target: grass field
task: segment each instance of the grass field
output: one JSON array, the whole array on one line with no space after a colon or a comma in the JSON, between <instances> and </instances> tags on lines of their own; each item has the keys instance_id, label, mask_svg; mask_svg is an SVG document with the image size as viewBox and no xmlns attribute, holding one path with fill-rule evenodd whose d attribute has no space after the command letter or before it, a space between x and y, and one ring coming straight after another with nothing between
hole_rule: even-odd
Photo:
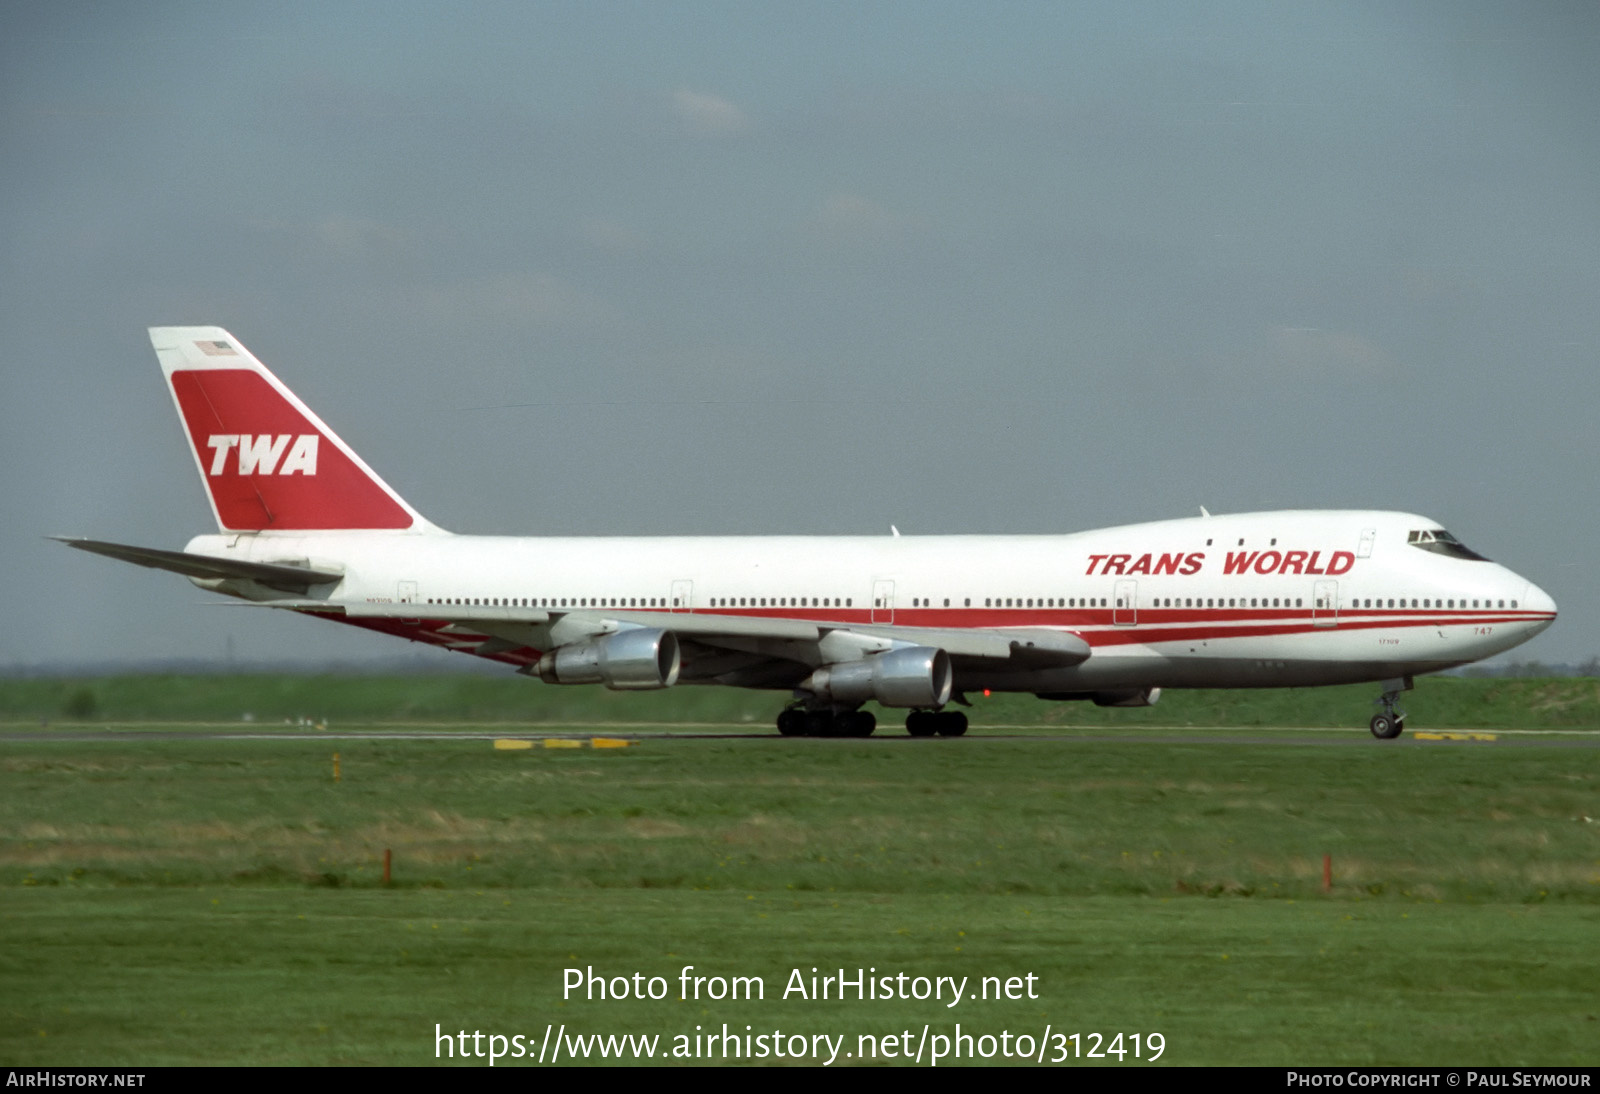
<instances>
[{"instance_id":1,"label":"grass field","mask_svg":"<svg viewBox=\"0 0 1600 1094\"><path fill-rule=\"evenodd\" d=\"M374 722L505 722L539 726L618 723L700 723L769 725L787 697L783 693L684 687L663 692L623 693L596 687L550 686L508 673L501 677L441 674L404 677L253 675L137 675L97 678L0 679L0 723L55 724L192 721L266 724L305 720L337 725ZM1303 726L1363 728L1373 713L1376 684L1330 688L1166 692L1156 706L1139 709L1104 709L1082 702L1050 703L1025 695L974 696L973 725L1074 726ZM1425 677L1402 699L1413 726L1440 728L1600 728L1600 678L1537 679ZM898 727L903 719L896 712L878 710L883 725Z\"/></svg>"},{"instance_id":2,"label":"grass field","mask_svg":"<svg viewBox=\"0 0 1600 1094\"><path fill-rule=\"evenodd\" d=\"M1007 740L648 739L632 748L496 751L485 741L224 740L5 741L0 765L0 1064L434 1063L436 1026L543 1041L547 1023L577 1034L659 1034L658 1052L692 1051L699 1031L844 1035L840 1064L864 1034L969 1035L1117 1034L1162 1035L1164 1064L1596 1064L1600 1049L1600 752L1579 738L1517 735L1494 742L1373 742L1363 730L1178 735L1128 722L1125 734L1083 729ZM793 969L895 976L1036 977L1034 999L960 1002L782 998ZM593 968L606 976L660 976L672 990L661 1001L563 999L563 970ZM682 966L704 975L760 977L762 1000L679 999ZM121 685L94 685L109 711ZM384 849L393 852L393 884L381 882ZM1332 856L1333 886L1322 890L1322 856Z\"/></svg>"}]
</instances>

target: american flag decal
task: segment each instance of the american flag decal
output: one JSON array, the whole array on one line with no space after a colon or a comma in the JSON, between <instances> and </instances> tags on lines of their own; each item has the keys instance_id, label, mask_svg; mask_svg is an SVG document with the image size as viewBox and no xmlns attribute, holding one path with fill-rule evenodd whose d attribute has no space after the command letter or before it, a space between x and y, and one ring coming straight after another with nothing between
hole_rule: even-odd
<instances>
[{"instance_id":1,"label":"american flag decal","mask_svg":"<svg viewBox=\"0 0 1600 1094\"><path fill-rule=\"evenodd\" d=\"M196 345L206 356L236 356L237 354L231 344L225 341L196 341Z\"/></svg>"}]
</instances>

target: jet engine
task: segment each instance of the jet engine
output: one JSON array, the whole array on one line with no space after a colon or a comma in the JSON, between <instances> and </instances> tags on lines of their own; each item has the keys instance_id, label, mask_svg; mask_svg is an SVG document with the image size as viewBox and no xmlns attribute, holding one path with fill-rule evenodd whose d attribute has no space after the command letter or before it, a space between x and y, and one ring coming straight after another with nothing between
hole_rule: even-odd
<instances>
[{"instance_id":1,"label":"jet engine","mask_svg":"<svg viewBox=\"0 0 1600 1094\"><path fill-rule=\"evenodd\" d=\"M953 677L948 654L944 650L930 647L907 647L868 657L863 660L835 663L818 668L799 688L811 692L822 701L852 706L870 699L888 707L937 708L948 702L952 691Z\"/></svg>"},{"instance_id":2,"label":"jet engine","mask_svg":"<svg viewBox=\"0 0 1600 1094\"><path fill-rule=\"evenodd\" d=\"M646 690L672 687L678 679L681 664L679 641L673 633L652 628L634 628L565 645L547 653L538 661L537 674L547 683L572 684L600 683L613 690Z\"/></svg>"}]
</instances>

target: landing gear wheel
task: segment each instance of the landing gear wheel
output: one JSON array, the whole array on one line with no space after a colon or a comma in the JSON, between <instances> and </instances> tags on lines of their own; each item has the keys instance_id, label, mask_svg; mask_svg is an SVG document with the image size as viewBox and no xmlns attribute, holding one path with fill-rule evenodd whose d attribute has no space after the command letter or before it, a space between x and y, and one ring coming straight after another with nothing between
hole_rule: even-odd
<instances>
[{"instance_id":1,"label":"landing gear wheel","mask_svg":"<svg viewBox=\"0 0 1600 1094\"><path fill-rule=\"evenodd\" d=\"M875 715L867 711L859 711L838 715L836 721L839 736L861 738L871 736L876 727L876 720Z\"/></svg>"},{"instance_id":2,"label":"landing gear wheel","mask_svg":"<svg viewBox=\"0 0 1600 1094\"><path fill-rule=\"evenodd\" d=\"M916 737L930 737L935 735L938 731L936 716L933 712L923 711L914 711L907 715L905 723L909 735Z\"/></svg>"},{"instance_id":3,"label":"landing gear wheel","mask_svg":"<svg viewBox=\"0 0 1600 1094\"><path fill-rule=\"evenodd\" d=\"M957 737L964 735L968 727L968 720L965 714L959 711L946 711L936 715L937 732L942 736Z\"/></svg>"},{"instance_id":4,"label":"landing gear wheel","mask_svg":"<svg viewBox=\"0 0 1600 1094\"><path fill-rule=\"evenodd\" d=\"M1370 729L1374 737L1381 740L1390 740L1399 737L1404 729L1405 713L1397 708L1397 702L1403 692L1412 688L1412 677L1407 676L1384 681L1384 690L1376 702L1381 709L1371 720Z\"/></svg>"},{"instance_id":5,"label":"landing gear wheel","mask_svg":"<svg viewBox=\"0 0 1600 1094\"><path fill-rule=\"evenodd\" d=\"M836 735L836 720L831 711L812 711L806 713L806 735L814 737L832 737Z\"/></svg>"},{"instance_id":6,"label":"landing gear wheel","mask_svg":"<svg viewBox=\"0 0 1600 1094\"><path fill-rule=\"evenodd\" d=\"M1403 730L1403 719L1383 713L1374 716L1370 723L1370 730L1374 737L1381 740L1390 740L1399 737Z\"/></svg>"},{"instance_id":7,"label":"landing gear wheel","mask_svg":"<svg viewBox=\"0 0 1600 1094\"><path fill-rule=\"evenodd\" d=\"M807 728L806 712L796 709L786 709L778 714L776 721L777 728L782 736L805 736Z\"/></svg>"}]
</instances>

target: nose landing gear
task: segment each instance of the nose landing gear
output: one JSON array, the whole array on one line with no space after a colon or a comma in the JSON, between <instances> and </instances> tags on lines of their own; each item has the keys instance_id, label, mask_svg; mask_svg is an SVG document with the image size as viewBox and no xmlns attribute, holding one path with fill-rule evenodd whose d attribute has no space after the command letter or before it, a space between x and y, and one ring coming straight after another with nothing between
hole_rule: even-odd
<instances>
[{"instance_id":1,"label":"nose landing gear","mask_svg":"<svg viewBox=\"0 0 1600 1094\"><path fill-rule=\"evenodd\" d=\"M1402 734L1404 727L1404 714L1379 713L1373 717L1370 723L1370 731L1376 738L1384 740L1397 738Z\"/></svg>"},{"instance_id":2,"label":"nose landing gear","mask_svg":"<svg viewBox=\"0 0 1600 1094\"><path fill-rule=\"evenodd\" d=\"M1382 685L1385 689L1377 702L1383 709L1374 715L1369 724L1370 730L1374 737L1381 740L1397 739L1404 731L1405 713L1397 709L1396 701L1403 692L1413 688L1413 677L1407 676L1402 678L1385 681Z\"/></svg>"}]
</instances>

